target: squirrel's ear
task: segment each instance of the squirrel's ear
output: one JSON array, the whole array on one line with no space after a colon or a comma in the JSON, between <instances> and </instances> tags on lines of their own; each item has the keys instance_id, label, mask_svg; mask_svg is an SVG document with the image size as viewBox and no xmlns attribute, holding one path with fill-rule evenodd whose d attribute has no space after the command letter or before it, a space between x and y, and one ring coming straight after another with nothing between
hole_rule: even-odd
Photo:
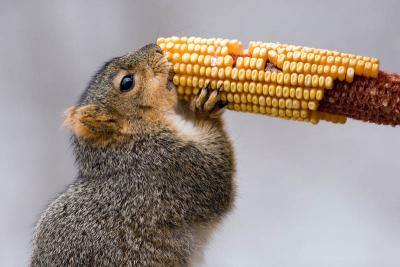
<instances>
[{"instance_id":1,"label":"squirrel's ear","mask_svg":"<svg viewBox=\"0 0 400 267\"><path fill-rule=\"evenodd\" d=\"M95 105L83 105L85 106L72 107L68 108L65 112L65 117L64 124L70 128L76 136L84 138L105 138L109 137L114 133L118 131L118 120L111 114L105 110L100 108Z\"/></svg>"}]
</instances>

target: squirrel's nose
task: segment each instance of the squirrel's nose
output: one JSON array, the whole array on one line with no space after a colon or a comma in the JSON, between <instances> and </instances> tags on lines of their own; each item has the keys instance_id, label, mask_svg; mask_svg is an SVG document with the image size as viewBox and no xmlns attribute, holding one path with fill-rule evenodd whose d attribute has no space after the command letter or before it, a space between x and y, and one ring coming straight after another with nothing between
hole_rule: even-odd
<instances>
[{"instance_id":1,"label":"squirrel's nose","mask_svg":"<svg viewBox=\"0 0 400 267\"><path fill-rule=\"evenodd\" d=\"M142 51L146 53L152 53L150 52L156 53L163 54L163 53L162 49L156 44L153 43L146 45L140 49Z\"/></svg>"}]
</instances>

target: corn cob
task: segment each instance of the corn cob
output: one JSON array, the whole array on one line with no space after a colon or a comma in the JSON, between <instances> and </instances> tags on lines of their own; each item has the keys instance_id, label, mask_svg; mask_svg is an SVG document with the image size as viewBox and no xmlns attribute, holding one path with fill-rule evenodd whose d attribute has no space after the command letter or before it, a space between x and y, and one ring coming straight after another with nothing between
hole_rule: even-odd
<instances>
[{"instance_id":1,"label":"corn cob","mask_svg":"<svg viewBox=\"0 0 400 267\"><path fill-rule=\"evenodd\" d=\"M364 87L373 86L377 91L388 82L387 75L379 71L379 59L334 51L274 43L251 42L246 50L240 41L217 38L205 39L193 37L187 37L158 38L157 43L164 52L168 60L172 63L171 67L174 73L172 80L177 87L179 99L189 100L197 94L201 88L210 83L212 90L222 86L221 99L228 101L228 109L239 111L258 113L314 123L324 120L336 123L344 123L348 117L387 124L398 124L400 120L399 114L392 118L387 109L375 105L369 109L365 99L371 96L371 92ZM392 88L398 88L399 90L386 90L386 96L397 96L395 102L391 101L392 111L399 112L400 82L392 81ZM374 103L383 102L379 98L377 92ZM363 96L364 100L353 96L355 94ZM378 77L386 80L379 81ZM354 100L358 101L354 107Z\"/></svg>"}]
</instances>

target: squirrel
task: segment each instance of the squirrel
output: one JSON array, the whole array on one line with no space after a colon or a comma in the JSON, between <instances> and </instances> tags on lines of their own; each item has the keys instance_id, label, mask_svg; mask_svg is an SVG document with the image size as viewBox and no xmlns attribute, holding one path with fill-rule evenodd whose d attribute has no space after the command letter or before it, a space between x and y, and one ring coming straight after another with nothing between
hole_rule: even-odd
<instances>
[{"instance_id":1,"label":"squirrel","mask_svg":"<svg viewBox=\"0 0 400 267\"><path fill-rule=\"evenodd\" d=\"M170 66L161 49L156 44L149 44L138 50L110 60L95 74L76 106L69 108L66 112L65 122L72 132L71 141L78 171L76 180L48 206L41 216L35 228L32 245L31 266L194 266L201 261L202 251L210 236L227 213L232 209L235 195L235 160L231 142L224 128L222 116L227 104L220 99L220 89L212 91L208 84L188 104L178 101L176 89L169 80Z\"/></svg>"}]
</instances>

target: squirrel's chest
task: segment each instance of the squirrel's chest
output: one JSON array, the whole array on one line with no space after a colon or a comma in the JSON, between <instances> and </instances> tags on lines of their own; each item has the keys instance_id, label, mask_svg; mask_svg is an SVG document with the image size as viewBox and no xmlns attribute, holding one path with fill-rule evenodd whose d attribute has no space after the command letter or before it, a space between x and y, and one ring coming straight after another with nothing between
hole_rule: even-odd
<instances>
[{"instance_id":1,"label":"squirrel's chest","mask_svg":"<svg viewBox=\"0 0 400 267\"><path fill-rule=\"evenodd\" d=\"M174 130L181 136L189 139L196 140L203 134L203 129L197 125L195 125L193 121L185 119L181 115L177 114L172 114L167 116L167 120L169 123L172 129Z\"/></svg>"}]
</instances>

